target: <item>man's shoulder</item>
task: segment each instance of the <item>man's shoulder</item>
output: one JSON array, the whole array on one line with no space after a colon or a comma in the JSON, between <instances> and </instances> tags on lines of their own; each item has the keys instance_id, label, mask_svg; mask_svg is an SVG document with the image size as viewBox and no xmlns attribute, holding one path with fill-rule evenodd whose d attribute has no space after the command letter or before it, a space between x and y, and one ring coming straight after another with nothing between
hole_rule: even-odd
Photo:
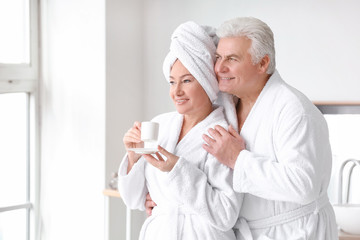
<instances>
[{"instance_id":1,"label":"man's shoulder","mask_svg":"<svg viewBox=\"0 0 360 240\"><path fill-rule=\"evenodd\" d=\"M322 118L322 114L307 96L303 93L294 87L290 85L280 78L279 84L277 85L277 89L275 90L276 94L276 104L274 104L276 110L280 116L295 117L297 116L300 117L306 116L312 118Z\"/></svg>"}]
</instances>

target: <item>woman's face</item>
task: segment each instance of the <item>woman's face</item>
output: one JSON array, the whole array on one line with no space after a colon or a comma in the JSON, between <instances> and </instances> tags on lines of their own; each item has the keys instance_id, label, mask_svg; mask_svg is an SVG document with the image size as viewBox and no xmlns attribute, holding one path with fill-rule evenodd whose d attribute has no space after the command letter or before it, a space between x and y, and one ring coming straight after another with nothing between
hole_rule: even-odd
<instances>
[{"instance_id":1,"label":"woman's face","mask_svg":"<svg viewBox=\"0 0 360 240\"><path fill-rule=\"evenodd\" d=\"M208 111L211 102L208 96L205 91L199 83L190 73L179 60L176 60L171 70L170 75L170 96L172 99L178 112L185 115L201 115L204 111Z\"/></svg>"}]
</instances>

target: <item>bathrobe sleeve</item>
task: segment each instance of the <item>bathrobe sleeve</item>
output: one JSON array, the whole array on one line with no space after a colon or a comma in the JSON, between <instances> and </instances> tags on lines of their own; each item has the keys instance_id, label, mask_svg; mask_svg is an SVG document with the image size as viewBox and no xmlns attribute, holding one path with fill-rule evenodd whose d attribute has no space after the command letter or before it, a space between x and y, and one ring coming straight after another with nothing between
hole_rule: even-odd
<instances>
[{"instance_id":1,"label":"bathrobe sleeve","mask_svg":"<svg viewBox=\"0 0 360 240\"><path fill-rule=\"evenodd\" d=\"M146 186L144 168L145 170L145 160L141 157L133 166L129 174L127 174L128 160L127 153L120 165L118 175L118 188L120 195L127 207L134 209L145 210L145 206L146 194L149 192Z\"/></svg>"},{"instance_id":2,"label":"bathrobe sleeve","mask_svg":"<svg viewBox=\"0 0 360 240\"><path fill-rule=\"evenodd\" d=\"M232 170L224 165L218 162L212 155L208 154L208 158L205 164L203 171L187 161L181 156L178 161L168 176L169 182L168 188L171 193L177 200L181 204L193 211L198 215L202 217L202 219L218 229L226 231L233 227L237 219L242 202L242 195L234 192L232 188Z\"/></svg>"},{"instance_id":3,"label":"bathrobe sleeve","mask_svg":"<svg viewBox=\"0 0 360 240\"><path fill-rule=\"evenodd\" d=\"M245 150L241 151L237 159L234 170L233 186L237 192L250 193L257 196L271 200L285 201L298 203L303 205L314 201L319 195L321 191L326 191L326 189L322 189L321 183L327 173L326 169L331 168L331 154L326 123L320 118L315 115L297 114L289 114L280 117L274 125L271 138L273 139L274 157L263 156L254 152Z\"/></svg>"}]
</instances>

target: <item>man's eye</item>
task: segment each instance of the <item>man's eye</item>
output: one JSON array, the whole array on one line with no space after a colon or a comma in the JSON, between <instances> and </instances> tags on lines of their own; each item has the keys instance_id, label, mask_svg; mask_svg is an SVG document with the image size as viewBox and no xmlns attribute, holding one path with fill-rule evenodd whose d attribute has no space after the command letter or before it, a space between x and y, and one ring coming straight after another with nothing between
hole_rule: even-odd
<instances>
[{"instance_id":1,"label":"man's eye","mask_svg":"<svg viewBox=\"0 0 360 240\"><path fill-rule=\"evenodd\" d=\"M169 81L170 86L171 85L174 85L176 83L173 81Z\"/></svg>"},{"instance_id":2,"label":"man's eye","mask_svg":"<svg viewBox=\"0 0 360 240\"><path fill-rule=\"evenodd\" d=\"M236 61L236 59L231 57L230 59L229 57L229 61Z\"/></svg>"}]
</instances>

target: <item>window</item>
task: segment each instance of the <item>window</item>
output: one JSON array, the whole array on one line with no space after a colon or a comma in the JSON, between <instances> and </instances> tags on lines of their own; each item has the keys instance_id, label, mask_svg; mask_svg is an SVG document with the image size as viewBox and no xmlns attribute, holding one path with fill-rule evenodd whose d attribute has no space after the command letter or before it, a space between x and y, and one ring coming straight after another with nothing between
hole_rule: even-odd
<instances>
[{"instance_id":1,"label":"window","mask_svg":"<svg viewBox=\"0 0 360 240\"><path fill-rule=\"evenodd\" d=\"M36 88L38 80L38 75L37 18L37 0L0 0L0 76L0 240L26 240L35 239L35 228L38 197L38 159L36 159L37 139L36 109L37 101Z\"/></svg>"},{"instance_id":2,"label":"window","mask_svg":"<svg viewBox=\"0 0 360 240\"><path fill-rule=\"evenodd\" d=\"M30 64L29 53L29 6L28 1L20 0L14 0L10 1L6 0L0 0L0 28L2 32L2 36L0 39L0 62L7 64Z\"/></svg>"}]
</instances>

